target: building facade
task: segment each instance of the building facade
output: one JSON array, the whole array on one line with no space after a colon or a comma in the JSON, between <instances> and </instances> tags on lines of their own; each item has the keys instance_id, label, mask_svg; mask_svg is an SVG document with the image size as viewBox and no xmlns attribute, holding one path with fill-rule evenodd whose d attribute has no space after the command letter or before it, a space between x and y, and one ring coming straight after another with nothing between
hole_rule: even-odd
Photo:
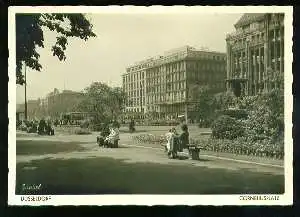
<instances>
[{"instance_id":1,"label":"building facade","mask_svg":"<svg viewBox=\"0 0 300 217\"><path fill-rule=\"evenodd\" d=\"M272 80L277 73L283 75L284 71L284 14L270 14L262 13L258 14L252 13L254 14L244 14L234 26L236 30L234 33L227 35L226 39L227 45L227 73L226 86L227 90L233 90L236 95L255 95L261 92L270 90L275 84Z\"/></svg>"},{"instance_id":2,"label":"building facade","mask_svg":"<svg viewBox=\"0 0 300 217\"><path fill-rule=\"evenodd\" d=\"M46 112L46 114L52 117L60 117L61 113L69 112L73 112L76 111L77 107L81 101L82 101L84 96L83 93L69 90L64 90L60 92L56 89L54 89L54 91L48 94L47 94L46 98L42 101L43 103L44 109Z\"/></svg>"},{"instance_id":3,"label":"building facade","mask_svg":"<svg viewBox=\"0 0 300 217\"><path fill-rule=\"evenodd\" d=\"M126 73L122 75L123 83L123 88L128 98L125 111L128 113L137 113L142 116L151 113L158 118L165 118L170 119L178 117L180 115L185 115L192 119L193 110L193 106L196 102L191 92L195 86L208 86L216 92L221 92L225 90L226 66L226 53L215 52L204 50L198 50L190 46L186 46L165 52L163 56L154 57L137 63L126 69Z\"/></svg>"}]
</instances>

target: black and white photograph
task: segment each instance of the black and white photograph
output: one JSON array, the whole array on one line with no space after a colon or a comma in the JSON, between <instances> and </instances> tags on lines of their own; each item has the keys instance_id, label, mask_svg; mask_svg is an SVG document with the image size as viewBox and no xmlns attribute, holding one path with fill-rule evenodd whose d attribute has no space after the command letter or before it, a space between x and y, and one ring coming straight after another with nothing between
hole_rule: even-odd
<instances>
[{"instance_id":1,"label":"black and white photograph","mask_svg":"<svg viewBox=\"0 0 300 217\"><path fill-rule=\"evenodd\" d=\"M146 7L130 6L82 7L78 6L58 7L15 7L9 7L9 148L8 201L10 205L209 205L291 205L293 200L292 79L292 19L293 7L289 6L156 6Z\"/></svg>"}]
</instances>

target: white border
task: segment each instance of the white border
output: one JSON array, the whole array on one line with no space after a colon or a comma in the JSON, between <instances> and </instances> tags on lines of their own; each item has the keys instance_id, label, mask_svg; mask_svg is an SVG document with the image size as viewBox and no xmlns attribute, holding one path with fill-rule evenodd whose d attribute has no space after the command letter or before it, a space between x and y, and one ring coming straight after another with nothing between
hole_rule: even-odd
<instances>
[{"instance_id":1,"label":"white border","mask_svg":"<svg viewBox=\"0 0 300 217\"><path fill-rule=\"evenodd\" d=\"M292 113L293 107L292 88L292 63L293 59L292 48L292 43L293 29L292 25L293 17L293 6L195 6L191 7L183 6L152 6L148 7L138 6L117 6L97 7L79 6L39 7L15 6L8 9L8 25L9 29L8 33L9 57L9 77L8 92L9 98L8 113L9 119L8 156L9 175L8 176L8 204L11 205L289 205L293 204L293 150L292 127ZM31 196L25 196L15 195L16 159L16 119L15 115L16 107L16 86L15 81L16 77L15 72L16 65L15 60L15 13L103 13L108 14L112 13L133 14L157 14L161 13L168 14L200 13L204 14L225 13L281 13L285 13L285 48L284 46L285 60L284 68L285 74L285 157L284 163L285 171L285 193L278 196L280 200L239 200L244 195L97 195L93 196L89 195L68 195L64 196L56 195L51 196L51 200L36 202L38 201L21 201L21 199L27 199ZM33 196L37 199L43 199L43 197Z\"/></svg>"}]
</instances>

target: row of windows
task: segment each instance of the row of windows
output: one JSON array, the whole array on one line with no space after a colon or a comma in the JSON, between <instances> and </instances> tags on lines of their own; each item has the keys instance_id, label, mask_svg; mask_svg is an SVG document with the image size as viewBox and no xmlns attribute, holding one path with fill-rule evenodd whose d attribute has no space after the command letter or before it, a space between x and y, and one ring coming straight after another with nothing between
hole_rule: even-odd
<instances>
[{"instance_id":1,"label":"row of windows","mask_svg":"<svg viewBox=\"0 0 300 217\"><path fill-rule=\"evenodd\" d=\"M251 35L250 40L251 43L256 43L261 41L261 42L265 41L265 34L264 32L261 32ZM281 32L282 28L277 28L275 29L270 31L269 34L269 39L274 39L274 35L276 39L279 40L281 36ZM235 44L238 46L245 46L247 42L247 41L246 37L238 39L237 39Z\"/></svg>"},{"instance_id":2,"label":"row of windows","mask_svg":"<svg viewBox=\"0 0 300 217\"><path fill-rule=\"evenodd\" d=\"M189 74L189 78L190 80L203 81L214 81L226 79L225 78L226 71L222 72L224 73L208 72L204 73L192 72Z\"/></svg>"},{"instance_id":3,"label":"row of windows","mask_svg":"<svg viewBox=\"0 0 300 217\"><path fill-rule=\"evenodd\" d=\"M264 41L265 35L265 33L263 32L259 32L255 34L252 34L250 38L250 43L256 43L262 41ZM247 37L245 33L245 37L237 39L235 42L235 45L238 46L246 46L247 42Z\"/></svg>"},{"instance_id":4,"label":"row of windows","mask_svg":"<svg viewBox=\"0 0 300 217\"><path fill-rule=\"evenodd\" d=\"M185 89L186 87L186 82L184 79L183 81L179 80L170 82L167 81L169 80L164 80L161 84L158 79L153 82L149 83L147 83L146 91L147 93L156 92L160 92L171 91L179 89ZM203 73L191 72L189 78L189 80L205 82L211 82L223 80L225 79L225 71L223 74L217 73ZM129 88L133 86L124 86L124 91L130 96L138 96L140 95L140 91L144 92L144 88L140 89L139 86L135 88ZM241 68L236 63L233 70ZM247 65L243 65L244 68Z\"/></svg>"},{"instance_id":5,"label":"row of windows","mask_svg":"<svg viewBox=\"0 0 300 217\"><path fill-rule=\"evenodd\" d=\"M137 89L144 88L144 83L142 82L137 82L133 83L123 83L123 87L126 89Z\"/></svg>"},{"instance_id":6,"label":"row of windows","mask_svg":"<svg viewBox=\"0 0 300 217\"><path fill-rule=\"evenodd\" d=\"M141 90L135 90L129 91L125 90L125 94L126 92L128 96L131 97L137 97L145 95L144 94L144 90L143 89Z\"/></svg>"},{"instance_id":7,"label":"row of windows","mask_svg":"<svg viewBox=\"0 0 300 217\"><path fill-rule=\"evenodd\" d=\"M251 68L251 72L253 73L252 79L253 78L257 80L258 80L259 76L259 72L263 74L264 72L264 64L262 63L260 63L260 71L259 69L259 65L256 65L256 69L254 63ZM276 70L278 71L282 70L280 68L281 63L282 65L282 69L284 68L283 63L284 65L284 61L280 59L272 59L271 64L272 64L271 67ZM246 67L237 67L237 66L232 70L236 73L235 74L241 75L242 77L246 77L246 72L248 71Z\"/></svg>"},{"instance_id":8,"label":"row of windows","mask_svg":"<svg viewBox=\"0 0 300 217\"><path fill-rule=\"evenodd\" d=\"M144 108L126 108L125 111L128 112L144 112Z\"/></svg>"},{"instance_id":9,"label":"row of windows","mask_svg":"<svg viewBox=\"0 0 300 217\"><path fill-rule=\"evenodd\" d=\"M147 70L146 77L152 77L161 75L162 72L168 72L181 71L185 70L185 63L184 61L180 61L180 62L171 63L167 64L157 67Z\"/></svg>"},{"instance_id":10,"label":"row of windows","mask_svg":"<svg viewBox=\"0 0 300 217\"><path fill-rule=\"evenodd\" d=\"M270 46L271 58L278 58L282 56L283 56L283 45L280 45L280 42L274 42L274 41L270 43ZM282 47L282 51L281 49Z\"/></svg>"},{"instance_id":11,"label":"row of windows","mask_svg":"<svg viewBox=\"0 0 300 217\"><path fill-rule=\"evenodd\" d=\"M143 80L144 78L144 73L142 70L141 72L131 73L133 74L128 74L123 76L123 83L128 83L133 82L137 80Z\"/></svg>"},{"instance_id":12,"label":"row of windows","mask_svg":"<svg viewBox=\"0 0 300 217\"><path fill-rule=\"evenodd\" d=\"M185 91L178 91L176 92L164 94L160 94L149 96L147 98L147 103L149 104L157 102L173 101L184 100L185 98Z\"/></svg>"},{"instance_id":13,"label":"row of windows","mask_svg":"<svg viewBox=\"0 0 300 217\"><path fill-rule=\"evenodd\" d=\"M185 89L186 87L186 82L174 82L176 83L171 83L164 85L166 84L161 85L157 85L149 87L146 88L147 94L150 93L157 93L161 92L177 90L181 89Z\"/></svg>"},{"instance_id":14,"label":"row of windows","mask_svg":"<svg viewBox=\"0 0 300 217\"><path fill-rule=\"evenodd\" d=\"M184 74L185 69L185 65L186 66L188 70L210 70L221 71L226 70L226 65L224 64L210 62L204 61L206 62L189 62L186 64L184 61L180 62L174 63L159 67L149 70L146 74L146 78L160 77L163 73L164 74L172 72L180 72ZM122 78L124 83L133 82L139 79L144 79L144 75L143 71L138 73L126 75Z\"/></svg>"},{"instance_id":15,"label":"row of windows","mask_svg":"<svg viewBox=\"0 0 300 217\"><path fill-rule=\"evenodd\" d=\"M130 98L126 104L126 106L131 107L145 105L145 103L149 104L161 102L177 102L184 101L186 98L186 92L184 91L177 91L172 93L162 94L163 93L153 95L149 95L146 97L146 101L145 102L145 97L139 98ZM209 85L213 88L224 88L225 86L224 82L218 82L220 83L216 83Z\"/></svg>"},{"instance_id":16,"label":"row of windows","mask_svg":"<svg viewBox=\"0 0 300 217\"><path fill-rule=\"evenodd\" d=\"M143 98L130 98L126 104L126 106L131 107L136 106L145 105L145 97L141 97Z\"/></svg>"},{"instance_id":17,"label":"row of windows","mask_svg":"<svg viewBox=\"0 0 300 217\"><path fill-rule=\"evenodd\" d=\"M223 64L211 62L202 62L204 63L198 62L192 62L187 64L187 70L209 70L218 71L222 71L226 70L226 65L225 63Z\"/></svg>"}]
</instances>

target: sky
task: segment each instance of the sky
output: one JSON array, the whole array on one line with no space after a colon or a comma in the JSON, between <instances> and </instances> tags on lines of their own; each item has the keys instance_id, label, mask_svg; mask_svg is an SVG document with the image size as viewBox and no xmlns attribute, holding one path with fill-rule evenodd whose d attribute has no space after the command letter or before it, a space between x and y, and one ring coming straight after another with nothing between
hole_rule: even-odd
<instances>
[{"instance_id":1,"label":"sky","mask_svg":"<svg viewBox=\"0 0 300 217\"><path fill-rule=\"evenodd\" d=\"M53 57L51 51L51 46L55 43L57 34L46 29L44 31L44 48L37 50L40 54L40 62L43 68L40 72L27 68L27 99L32 99L43 98L55 88L61 90L65 89L77 91L81 91L92 83L97 81L106 83L112 86L121 86L121 76L127 67L137 62L153 56L162 55L166 51L179 47L187 45L195 47L206 47L214 51L226 52L226 44L225 40L226 34L230 33L234 31L234 25L243 14L158 14L88 14L97 37L85 41L78 39L69 39L66 52L67 60L61 63L57 57ZM17 85L17 103L24 103L24 86Z\"/></svg>"}]
</instances>

